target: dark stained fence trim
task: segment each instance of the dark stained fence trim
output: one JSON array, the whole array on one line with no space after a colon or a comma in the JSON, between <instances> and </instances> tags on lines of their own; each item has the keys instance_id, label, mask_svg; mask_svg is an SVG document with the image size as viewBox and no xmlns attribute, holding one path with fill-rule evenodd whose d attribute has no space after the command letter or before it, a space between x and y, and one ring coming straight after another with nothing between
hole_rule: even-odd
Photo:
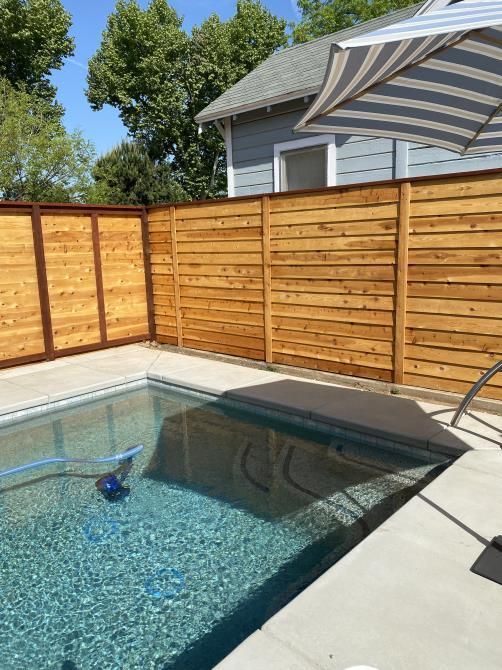
<instances>
[{"instance_id":1,"label":"dark stained fence trim","mask_svg":"<svg viewBox=\"0 0 502 670\"><path fill-rule=\"evenodd\" d=\"M47 358L45 351L44 353L28 355L9 359L4 360L0 362L0 369L8 368L10 367L45 361Z\"/></svg>"},{"instance_id":2,"label":"dark stained fence trim","mask_svg":"<svg viewBox=\"0 0 502 670\"><path fill-rule=\"evenodd\" d=\"M108 341L107 336L106 313L104 295L102 270L101 255L99 233L99 223L97 214L93 213L91 217L93 250L94 258L94 264L97 298L98 310L101 344L105 345Z\"/></svg>"},{"instance_id":3,"label":"dark stained fence trim","mask_svg":"<svg viewBox=\"0 0 502 670\"><path fill-rule=\"evenodd\" d=\"M156 334L153 288L153 284L150 255L151 255L149 239L149 229L148 216L146 208L143 208L141 214L141 224L143 251L145 274L145 285L146 289L147 305L149 332L149 340L155 340Z\"/></svg>"},{"instance_id":4,"label":"dark stained fence trim","mask_svg":"<svg viewBox=\"0 0 502 670\"><path fill-rule=\"evenodd\" d=\"M56 351L55 357L57 358L84 353L90 352L113 347L142 342L147 341L149 337L148 332L139 336L135 336L117 339L115 340L110 340L104 345L101 343L90 344Z\"/></svg>"},{"instance_id":5,"label":"dark stained fence trim","mask_svg":"<svg viewBox=\"0 0 502 670\"><path fill-rule=\"evenodd\" d=\"M31 213L36 267L39 293L40 305L45 347L45 352L48 360L53 360L55 356L54 344L47 276L42 226L40 210L39 204L33 205Z\"/></svg>"}]
</instances>

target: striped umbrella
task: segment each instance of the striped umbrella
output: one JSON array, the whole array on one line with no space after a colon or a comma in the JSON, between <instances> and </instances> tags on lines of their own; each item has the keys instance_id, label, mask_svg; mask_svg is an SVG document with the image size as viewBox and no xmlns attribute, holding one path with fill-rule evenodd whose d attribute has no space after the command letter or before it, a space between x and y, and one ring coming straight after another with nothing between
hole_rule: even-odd
<instances>
[{"instance_id":1,"label":"striped umbrella","mask_svg":"<svg viewBox=\"0 0 502 670\"><path fill-rule=\"evenodd\" d=\"M436 146L470 155L502 150L502 0L464 0L445 7L416 15L411 18L339 44L333 44L323 86L310 108L295 129L305 132L328 132L394 138Z\"/></svg>"}]
</instances>

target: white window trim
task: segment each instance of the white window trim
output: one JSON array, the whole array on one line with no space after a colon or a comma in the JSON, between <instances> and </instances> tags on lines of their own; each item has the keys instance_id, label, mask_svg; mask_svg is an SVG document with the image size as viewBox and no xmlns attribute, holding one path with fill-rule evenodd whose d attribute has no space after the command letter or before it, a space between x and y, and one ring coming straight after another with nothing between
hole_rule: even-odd
<instances>
[{"instance_id":1,"label":"white window trim","mask_svg":"<svg viewBox=\"0 0 502 670\"><path fill-rule=\"evenodd\" d=\"M233 160L232 130L232 121L231 117L226 117L224 121L224 128L227 163L227 191L228 197L235 197L235 182Z\"/></svg>"},{"instance_id":2,"label":"white window trim","mask_svg":"<svg viewBox=\"0 0 502 670\"><path fill-rule=\"evenodd\" d=\"M313 147L320 145L326 145L327 149L326 173L326 182L327 186L332 186L336 185L336 155L335 134L325 134L281 143L274 144L274 162L273 166L274 182L274 192L280 192L281 188L281 153L297 149Z\"/></svg>"}]
</instances>

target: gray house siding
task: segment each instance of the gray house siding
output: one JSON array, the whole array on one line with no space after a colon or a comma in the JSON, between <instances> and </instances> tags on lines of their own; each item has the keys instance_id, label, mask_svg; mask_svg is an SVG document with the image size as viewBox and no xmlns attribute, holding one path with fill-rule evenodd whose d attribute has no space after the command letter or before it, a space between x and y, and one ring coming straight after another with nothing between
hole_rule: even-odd
<instances>
[{"instance_id":1,"label":"gray house siding","mask_svg":"<svg viewBox=\"0 0 502 670\"><path fill-rule=\"evenodd\" d=\"M502 154L494 154L475 157L466 157L438 148L409 144L407 165L399 167L396 158L399 142L388 139L366 138L356 136L336 135L336 184L341 185L391 179L402 176L421 176L502 167ZM274 144L316 136L309 133L293 133L292 129L300 119L309 104L299 100L275 106L267 113L265 109L240 115L232 121L232 134L234 181L234 195L249 195L273 192L274 188L273 164L274 160Z\"/></svg>"},{"instance_id":2,"label":"gray house siding","mask_svg":"<svg viewBox=\"0 0 502 670\"><path fill-rule=\"evenodd\" d=\"M274 155L274 144L299 139L299 135L292 132L293 128L300 119L308 105L298 103L292 108L291 104L281 106L283 113L270 113L266 117L256 118L256 114L248 114L238 118L232 122L232 137L235 195L244 195L273 192L274 188L273 163Z\"/></svg>"}]
</instances>

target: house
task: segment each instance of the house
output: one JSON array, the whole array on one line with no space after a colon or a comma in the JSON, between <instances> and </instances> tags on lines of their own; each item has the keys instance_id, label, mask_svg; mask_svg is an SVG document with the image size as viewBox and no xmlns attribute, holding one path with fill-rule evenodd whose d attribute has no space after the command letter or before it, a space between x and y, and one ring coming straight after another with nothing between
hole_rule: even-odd
<instances>
[{"instance_id":1,"label":"house","mask_svg":"<svg viewBox=\"0 0 502 670\"><path fill-rule=\"evenodd\" d=\"M447 150L394 140L345 135L300 133L292 131L321 87L332 43L346 40L412 16L424 7L422 3L309 42L277 52L201 111L195 119L203 127L213 122L224 136L227 152L228 196L236 196L382 180L502 167L502 154L463 157Z\"/></svg>"}]
</instances>

